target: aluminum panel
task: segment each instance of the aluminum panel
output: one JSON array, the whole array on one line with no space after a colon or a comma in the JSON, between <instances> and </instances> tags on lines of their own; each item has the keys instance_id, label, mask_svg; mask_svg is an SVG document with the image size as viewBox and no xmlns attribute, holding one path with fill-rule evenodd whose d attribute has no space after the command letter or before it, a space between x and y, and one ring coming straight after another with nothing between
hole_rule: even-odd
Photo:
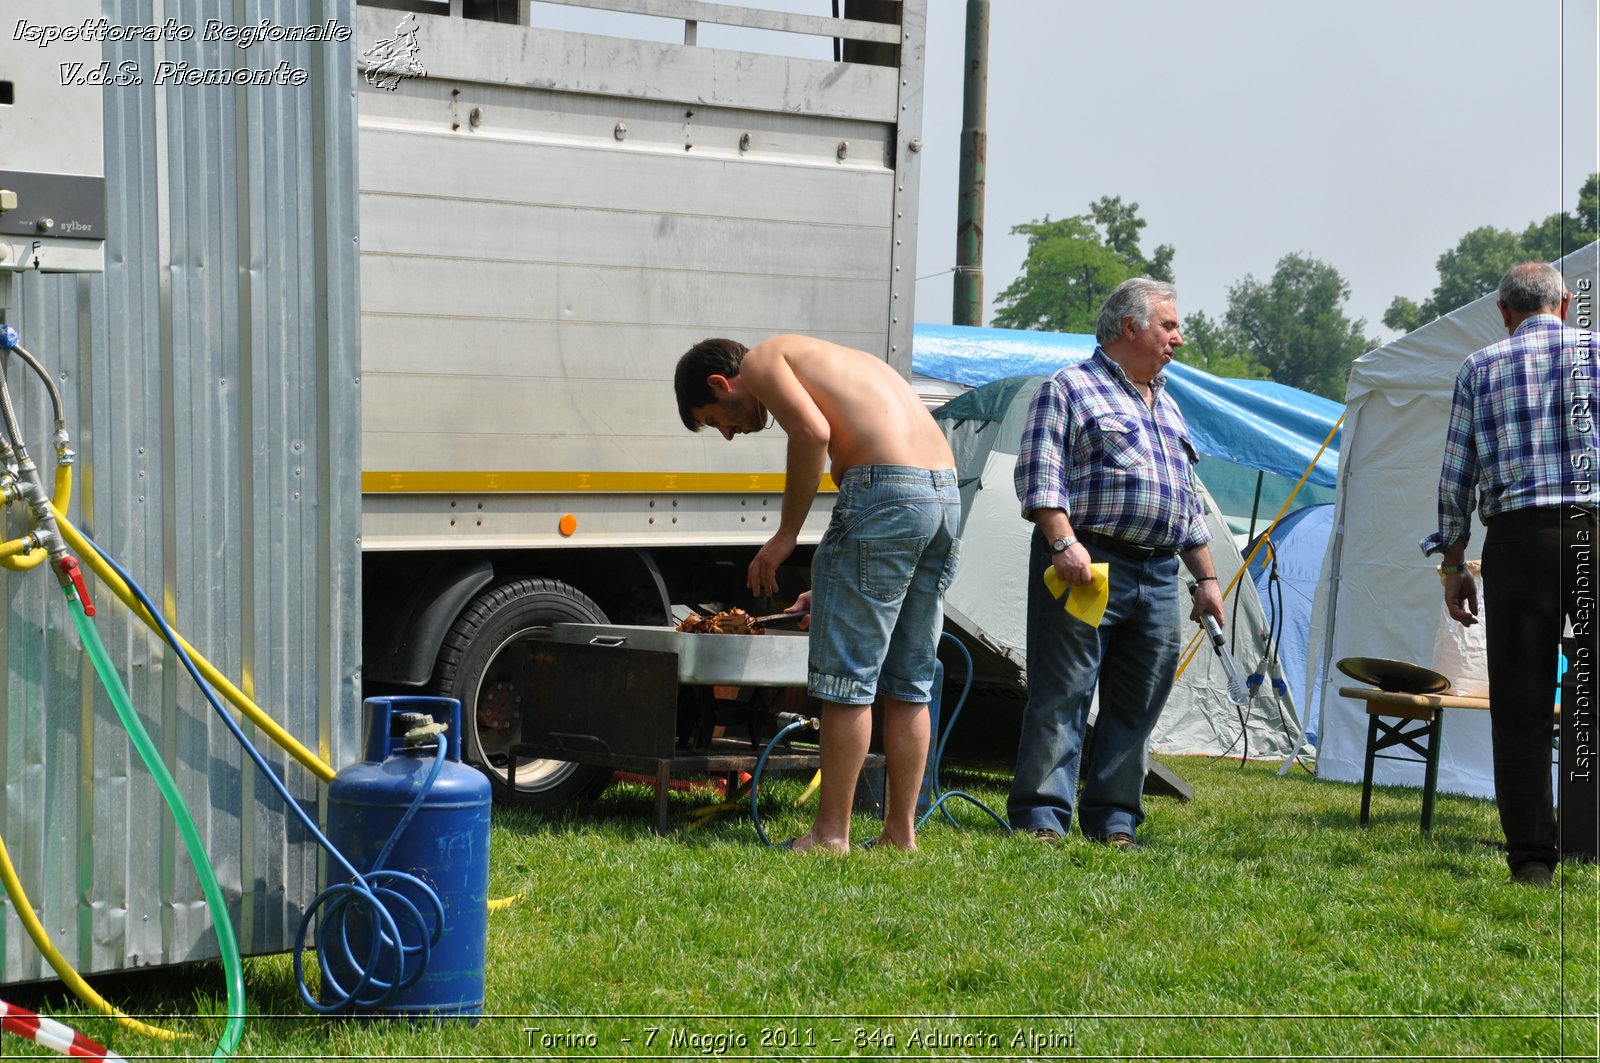
<instances>
[{"instance_id":1,"label":"aluminum panel","mask_svg":"<svg viewBox=\"0 0 1600 1063\"><path fill-rule=\"evenodd\" d=\"M781 432L739 448L682 430L668 381L679 353L706 336L725 335L750 344L786 331L817 335L891 358L910 334L910 231L921 95L895 68L746 53L418 15L417 56L428 72L393 91L361 90L363 232L364 467L375 474L484 473L773 472L784 465ZM568 496L548 485L450 490L474 515L458 522L436 507L439 494L368 496L363 534L368 549L460 541L507 547L547 545L544 515ZM636 520L626 499L607 501L574 545L691 541L675 523ZM702 544L747 540L761 531L724 496L694 508ZM903 26L865 28L866 36L901 41L909 73L920 78L924 4L907 0ZM743 18L735 9L649 0L653 14ZM760 19L799 33L838 26L826 19L768 13ZM479 520L483 505L529 517L519 538L506 519ZM396 12L368 10L366 37L390 32Z\"/></svg>"},{"instance_id":2,"label":"aluminum panel","mask_svg":"<svg viewBox=\"0 0 1600 1063\"><path fill-rule=\"evenodd\" d=\"M880 321L887 294L886 280L869 283L799 274L767 276L730 271L704 275L658 267L599 267L585 263L551 264L483 263L465 259L446 260L364 256L364 316L391 313L459 318L494 317L538 321L647 322L681 326L699 324L710 336L736 330L813 332L834 325L860 328L863 314ZM387 367L377 356L368 371ZM602 365L592 370L597 375L610 375Z\"/></svg>"},{"instance_id":3,"label":"aluminum panel","mask_svg":"<svg viewBox=\"0 0 1600 1063\"><path fill-rule=\"evenodd\" d=\"M881 156L844 167L834 158L843 130L829 137L825 155L739 156L736 127L727 134L735 142L726 149L688 151L681 141L671 149L575 143L531 136L508 139L364 126L361 152L362 194L476 200L502 205L533 205L560 208L600 208L646 215L666 214L763 222L888 227L887 203L868 192L859 194L847 183L854 174L888 176ZM406 237L402 233L373 233L381 250ZM843 195L822 196L821 187Z\"/></svg>"},{"instance_id":4,"label":"aluminum panel","mask_svg":"<svg viewBox=\"0 0 1600 1063\"><path fill-rule=\"evenodd\" d=\"M8 318L59 379L78 462L70 517L146 586L178 631L303 743L335 766L359 753L359 592L359 430L354 80L354 42L261 42L242 48L194 39L104 44L103 59L143 70L143 82L94 90L104 118L109 215L104 275L20 275ZM152 779L136 756L84 657L49 574L2 573L5 672L0 694L0 827L29 894L58 946L81 971L96 972L214 957L210 912ZM213 860L245 952L284 951L317 885L318 856L171 655L94 580L95 625L194 816ZM204 69L285 67L306 72L301 86L158 85L155 71L162 62ZM278 25L355 24L353 0L267 0L250 6L249 19ZM218 12L206 4L104 0L94 11L117 25L202 24ZM52 977L8 903L0 914L0 983ZM51 418L34 382L12 367L7 374L33 455L48 459ZM315 810L322 800L319 780L268 742L261 749L298 802Z\"/></svg>"},{"instance_id":5,"label":"aluminum panel","mask_svg":"<svg viewBox=\"0 0 1600 1063\"><path fill-rule=\"evenodd\" d=\"M438 372L445 353L458 364L469 364L494 371L529 372L535 362L551 376L589 371L598 350L607 352L608 365L625 379L655 378L664 383L678 356L710 333L705 322L662 326L643 322L531 321L505 317L433 317L398 313L366 315L362 320L363 346L368 350L382 349L385 370L397 373ZM877 322L862 320L855 329L815 328L812 333L826 339L869 351L882 343L882 332L873 327ZM750 345L771 334L765 330L727 330L724 334ZM791 327L780 331L802 331L791 322ZM814 313L809 320L823 324Z\"/></svg>"},{"instance_id":6,"label":"aluminum panel","mask_svg":"<svg viewBox=\"0 0 1600 1063\"><path fill-rule=\"evenodd\" d=\"M889 321L887 362L909 380L912 375L912 337L914 322L914 299L922 141L927 0L902 0L902 38L899 119L896 129L894 228L893 252L890 273L893 283Z\"/></svg>"},{"instance_id":7,"label":"aluminum panel","mask_svg":"<svg viewBox=\"0 0 1600 1063\"><path fill-rule=\"evenodd\" d=\"M724 157L759 162L807 162L832 168L885 167L896 151L890 125L834 116L727 108L601 95L577 94L430 78L407 85L406 93L366 92L360 100L362 128L411 137L418 150L449 150L436 137L457 135L471 143L556 144L614 153L651 151L680 157ZM414 182L435 177L430 171L417 174L363 172L363 180L369 188L403 192ZM519 175L560 192L562 186L543 170ZM566 191L580 197L591 194L591 189L574 187ZM659 190L639 189L634 193L647 199ZM512 185L506 193L518 198L520 186ZM838 151L841 140L848 146L842 159Z\"/></svg>"},{"instance_id":8,"label":"aluminum panel","mask_svg":"<svg viewBox=\"0 0 1600 1063\"><path fill-rule=\"evenodd\" d=\"M418 57L432 79L479 82L615 97L678 101L686 104L786 113L801 113L893 123L898 119L899 80L896 68L821 61L498 24L418 14ZM360 11L357 37L372 41L392 34L400 14L365 7Z\"/></svg>"},{"instance_id":9,"label":"aluminum panel","mask_svg":"<svg viewBox=\"0 0 1600 1063\"><path fill-rule=\"evenodd\" d=\"M375 235L364 248L368 256L412 256L438 261L463 260L491 274L501 264L562 264L578 253L588 266L689 270L697 273L827 277L836 280L881 281L891 230L880 221L888 206L889 179L886 175L855 176L797 186L875 208L876 220L823 222L756 220L667 209L654 213L597 206L512 205L475 199L451 199L368 195L363 204L363 230ZM588 171L576 168L572 180L582 181Z\"/></svg>"}]
</instances>

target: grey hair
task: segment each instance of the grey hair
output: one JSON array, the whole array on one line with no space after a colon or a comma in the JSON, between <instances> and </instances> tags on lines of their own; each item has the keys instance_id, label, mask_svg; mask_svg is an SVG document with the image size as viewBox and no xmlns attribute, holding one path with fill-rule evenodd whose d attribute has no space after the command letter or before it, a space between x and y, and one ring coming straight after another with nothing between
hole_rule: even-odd
<instances>
[{"instance_id":1,"label":"grey hair","mask_svg":"<svg viewBox=\"0 0 1600 1063\"><path fill-rule=\"evenodd\" d=\"M1138 328L1143 329L1148 327L1153 311L1151 303L1158 301L1175 301L1175 287L1171 284L1144 277L1136 277L1124 281L1114 290L1100 309L1097 325L1097 340L1103 349L1121 337L1123 319L1131 317Z\"/></svg>"},{"instance_id":2,"label":"grey hair","mask_svg":"<svg viewBox=\"0 0 1600 1063\"><path fill-rule=\"evenodd\" d=\"M1558 309L1566 293L1565 283L1561 273L1553 266L1540 262L1527 262L1513 266L1503 275L1498 288L1498 301L1509 310L1522 314Z\"/></svg>"}]
</instances>

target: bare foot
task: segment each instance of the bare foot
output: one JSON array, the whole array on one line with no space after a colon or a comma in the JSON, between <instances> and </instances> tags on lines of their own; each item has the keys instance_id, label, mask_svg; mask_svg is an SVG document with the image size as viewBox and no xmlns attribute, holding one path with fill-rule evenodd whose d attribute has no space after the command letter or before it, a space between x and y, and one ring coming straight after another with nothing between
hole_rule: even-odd
<instances>
[{"instance_id":1,"label":"bare foot","mask_svg":"<svg viewBox=\"0 0 1600 1063\"><path fill-rule=\"evenodd\" d=\"M903 851L919 851L914 837L905 842L892 838L886 833L869 842L866 847L873 848L885 848Z\"/></svg>"},{"instance_id":2,"label":"bare foot","mask_svg":"<svg viewBox=\"0 0 1600 1063\"><path fill-rule=\"evenodd\" d=\"M779 844L778 848L799 852L820 851L844 854L849 852L849 842L831 842L818 840L811 833Z\"/></svg>"}]
</instances>

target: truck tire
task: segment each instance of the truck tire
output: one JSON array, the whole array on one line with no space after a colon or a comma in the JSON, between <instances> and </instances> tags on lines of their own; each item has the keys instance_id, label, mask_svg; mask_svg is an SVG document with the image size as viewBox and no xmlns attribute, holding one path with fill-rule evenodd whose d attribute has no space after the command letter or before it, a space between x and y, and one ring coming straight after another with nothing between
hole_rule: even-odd
<instances>
[{"instance_id":1,"label":"truck tire","mask_svg":"<svg viewBox=\"0 0 1600 1063\"><path fill-rule=\"evenodd\" d=\"M430 686L436 693L462 701L463 758L488 774L496 801L546 809L598 796L613 777L611 768L545 759L519 758L515 771L516 794L508 791L509 749L521 733L518 693L514 683L527 642L548 638L549 627L557 622L607 623L607 617L591 599L563 582L540 579L523 579L491 586L474 598L458 617L444 639Z\"/></svg>"}]
</instances>

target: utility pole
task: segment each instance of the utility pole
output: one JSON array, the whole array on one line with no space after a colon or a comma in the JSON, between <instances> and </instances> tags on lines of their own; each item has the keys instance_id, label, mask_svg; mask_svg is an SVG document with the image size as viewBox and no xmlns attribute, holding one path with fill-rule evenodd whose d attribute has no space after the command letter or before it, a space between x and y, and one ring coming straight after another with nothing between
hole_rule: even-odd
<instances>
[{"instance_id":1,"label":"utility pole","mask_svg":"<svg viewBox=\"0 0 1600 1063\"><path fill-rule=\"evenodd\" d=\"M959 325L981 326L983 322L983 275L982 268L985 173L987 145L986 116L989 0L967 0L963 121L959 169L957 255L953 288L952 323Z\"/></svg>"}]
</instances>

